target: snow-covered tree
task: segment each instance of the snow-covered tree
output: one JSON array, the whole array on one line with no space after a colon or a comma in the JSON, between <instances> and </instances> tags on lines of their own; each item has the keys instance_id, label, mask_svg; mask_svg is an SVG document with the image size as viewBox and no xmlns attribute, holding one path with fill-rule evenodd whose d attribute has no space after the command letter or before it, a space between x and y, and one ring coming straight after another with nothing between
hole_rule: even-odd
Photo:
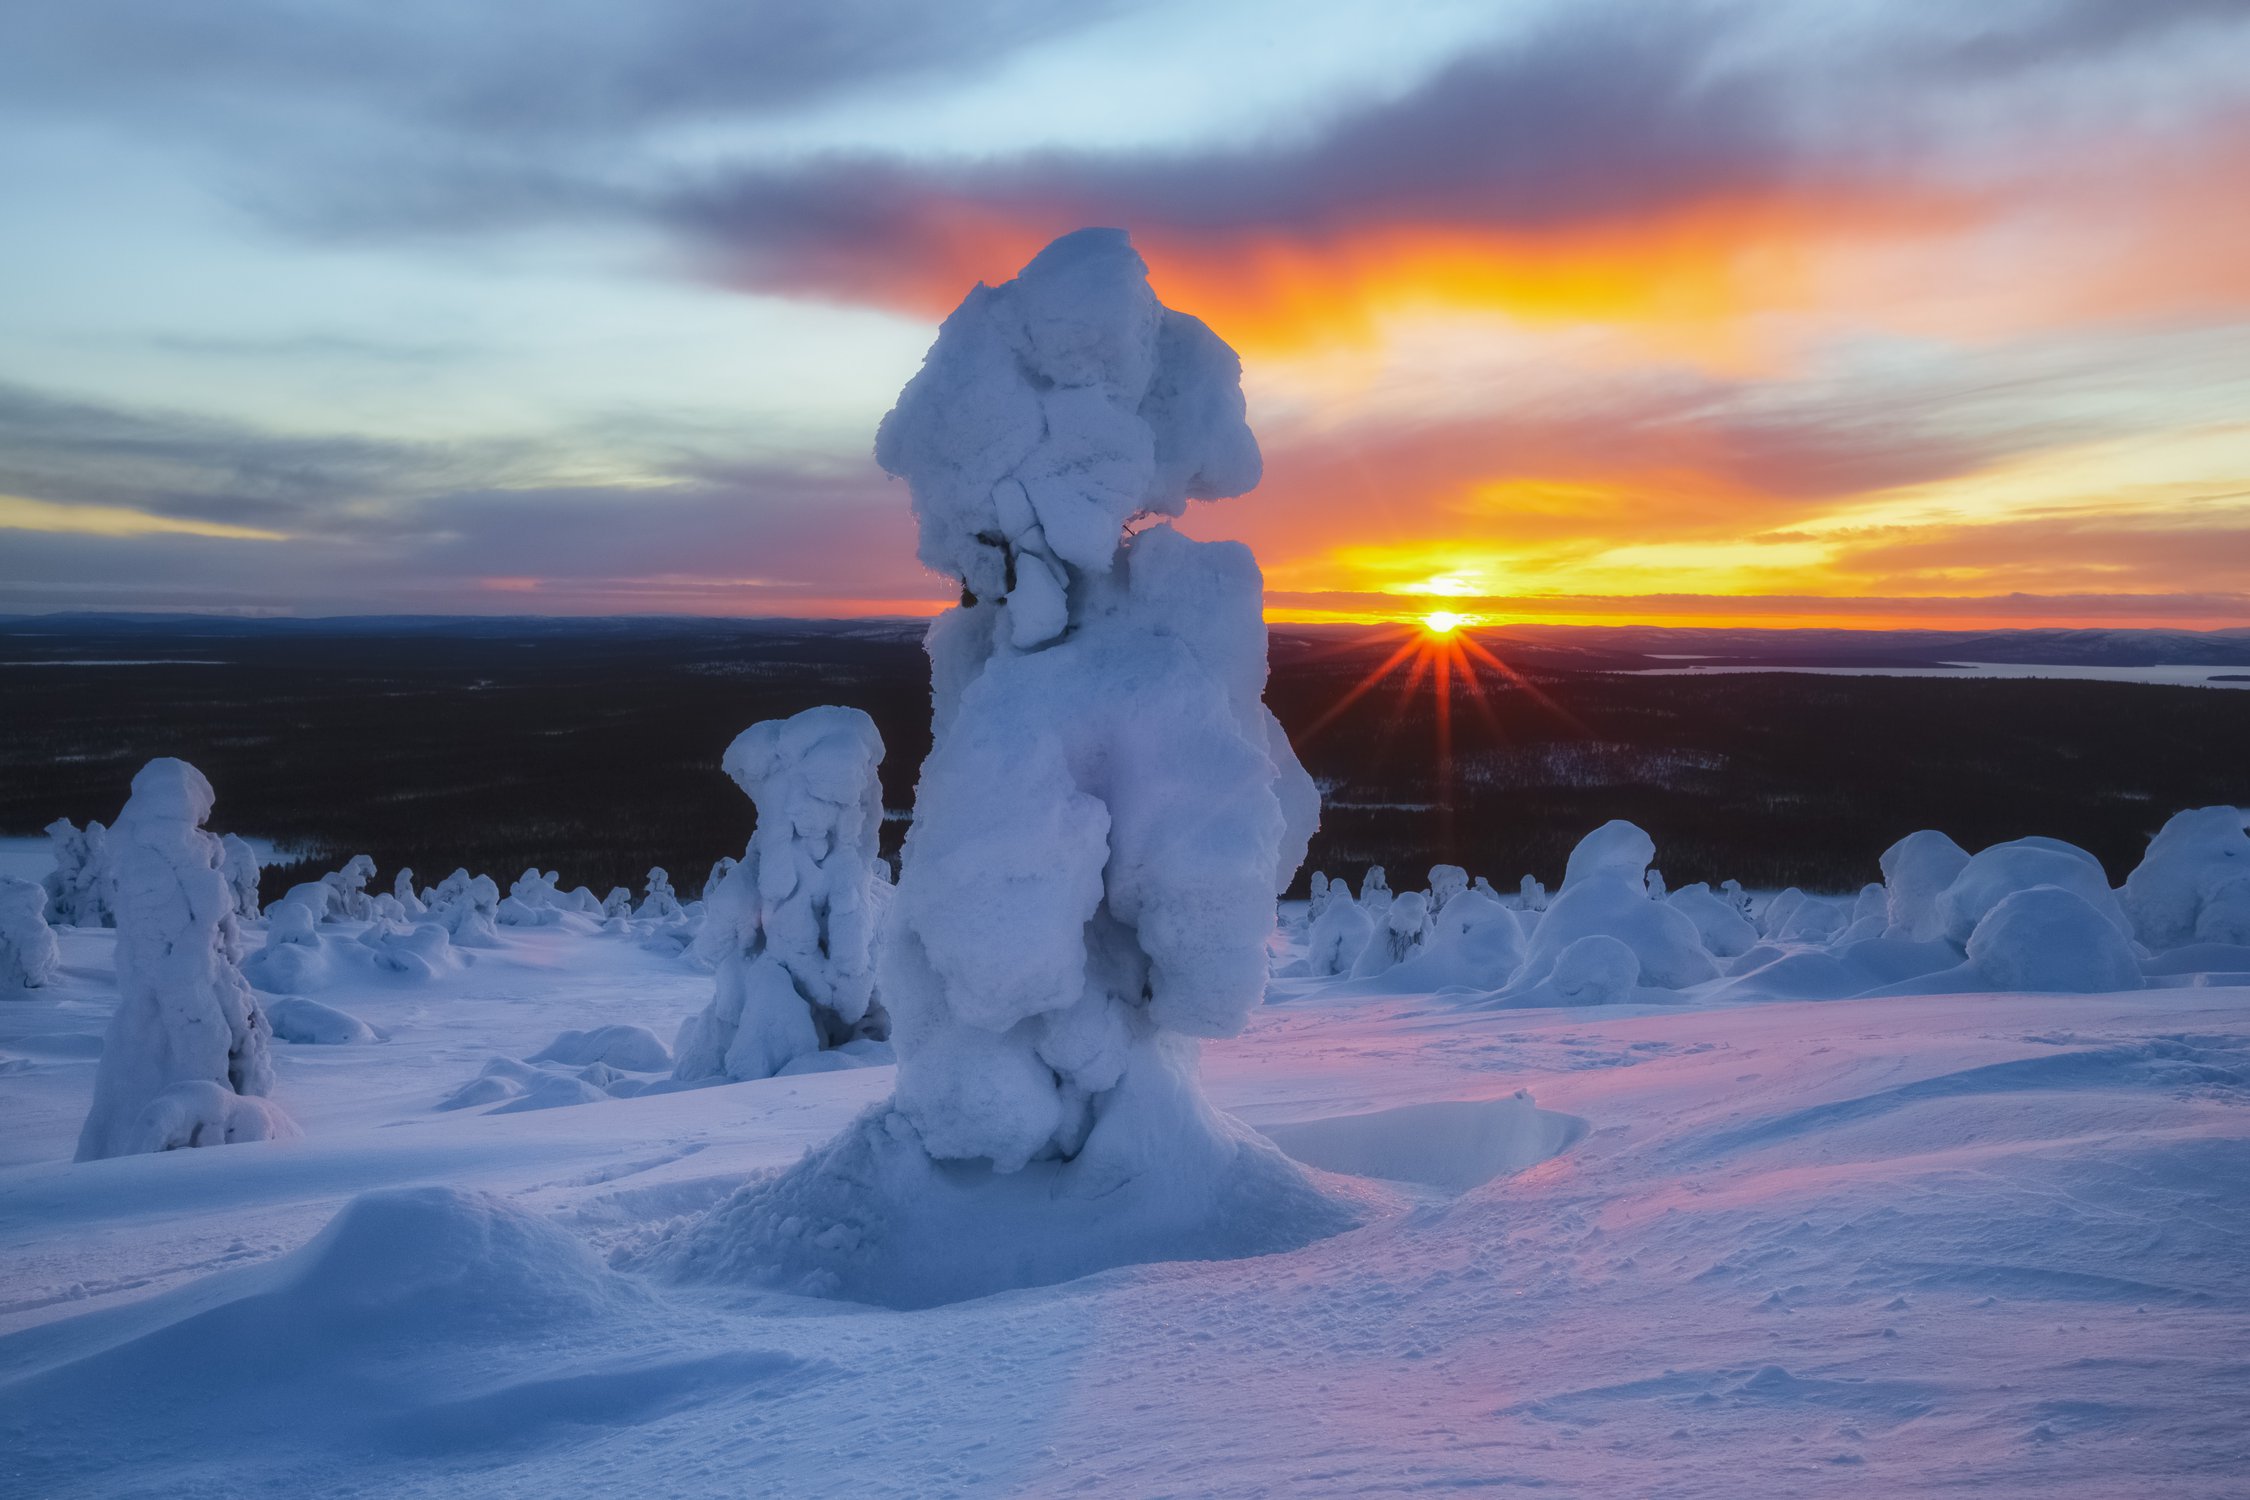
<instances>
[{"instance_id":1,"label":"snow-covered tree","mask_svg":"<svg viewBox=\"0 0 2250 1500\"><path fill-rule=\"evenodd\" d=\"M1328 908L1331 898L1331 881L1324 871L1315 870L1310 877L1307 916L1308 925L1318 921Z\"/></svg>"},{"instance_id":2,"label":"snow-covered tree","mask_svg":"<svg viewBox=\"0 0 2250 1500\"><path fill-rule=\"evenodd\" d=\"M1233 353L1199 321L1162 308L1123 232L1091 229L1057 240L1010 283L976 288L953 315L877 437L877 461L909 482L924 563L961 581L964 601L932 624L933 739L881 948L881 987L899 1059L895 1099L783 1177L743 1190L681 1252L688 1263L749 1268L887 1300L929 1300L1156 1255L1249 1253L1329 1232L1350 1216L1268 1143L1209 1109L1194 1078L1194 1038L1234 1035L1263 997L1276 896L1292 879L1317 819L1318 794L1262 700L1267 665L1259 570L1239 543L1196 543L1162 522L1194 499L1240 494L1260 476ZM1026 1214L1024 1237L994 1254L993 1206L1005 1201Z\"/></svg>"},{"instance_id":3,"label":"snow-covered tree","mask_svg":"<svg viewBox=\"0 0 2250 1500\"><path fill-rule=\"evenodd\" d=\"M368 920L372 914L372 902L365 888L376 872L376 865L370 856L359 854L351 857L342 868L323 876L320 882L332 891L328 912L328 916L349 920Z\"/></svg>"},{"instance_id":4,"label":"snow-covered tree","mask_svg":"<svg viewBox=\"0 0 2250 1500\"><path fill-rule=\"evenodd\" d=\"M1969 863L1970 855L1948 836L1937 830L1921 830L1897 840L1878 859L1886 890L1887 935L1915 941L1932 941L1945 937L1945 923L1938 911L1938 898Z\"/></svg>"},{"instance_id":5,"label":"snow-covered tree","mask_svg":"<svg viewBox=\"0 0 2250 1500\"><path fill-rule=\"evenodd\" d=\"M722 766L758 807L757 827L739 866L730 859L705 890L705 921L697 942L717 963L713 1004L684 1023L675 1044L674 1077L683 1081L768 1078L799 1057L852 1040L872 1021L880 1030L881 1012L873 1007L875 918L880 908L876 852L880 832L882 743L873 721L857 708L821 707L750 727L728 747Z\"/></svg>"},{"instance_id":6,"label":"snow-covered tree","mask_svg":"<svg viewBox=\"0 0 2250 1500\"><path fill-rule=\"evenodd\" d=\"M0 997L45 985L59 965L59 945L44 916L48 895L42 885L12 877L0 876Z\"/></svg>"},{"instance_id":7,"label":"snow-covered tree","mask_svg":"<svg viewBox=\"0 0 2250 1500\"><path fill-rule=\"evenodd\" d=\"M1428 891L1430 911L1434 914L1441 911L1451 900L1469 887L1469 875L1462 866L1441 863L1432 867L1429 873Z\"/></svg>"},{"instance_id":8,"label":"snow-covered tree","mask_svg":"<svg viewBox=\"0 0 2250 1500\"><path fill-rule=\"evenodd\" d=\"M2250 943L2250 833L2245 832L2246 811L2232 806L2215 806L2175 813L2151 841L2141 862L2127 878L2121 899L2139 937L2151 950L2162 951L2196 941Z\"/></svg>"},{"instance_id":9,"label":"snow-covered tree","mask_svg":"<svg viewBox=\"0 0 2250 1500\"><path fill-rule=\"evenodd\" d=\"M671 884L668 873L663 867L652 867L647 874L645 896L635 913L638 917L664 921L676 920L684 916L684 910Z\"/></svg>"},{"instance_id":10,"label":"snow-covered tree","mask_svg":"<svg viewBox=\"0 0 2250 1500\"><path fill-rule=\"evenodd\" d=\"M487 875L472 876L463 868L458 868L427 895L427 915L446 930L453 943L469 947L495 947L498 943L495 916L500 898L497 884Z\"/></svg>"},{"instance_id":11,"label":"snow-covered tree","mask_svg":"<svg viewBox=\"0 0 2250 1500\"><path fill-rule=\"evenodd\" d=\"M221 872L228 882L236 916L241 921L255 921L260 915L260 861L254 849L246 840L230 833L220 836Z\"/></svg>"},{"instance_id":12,"label":"snow-covered tree","mask_svg":"<svg viewBox=\"0 0 2250 1500\"><path fill-rule=\"evenodd\" d=\"M427 910L427 904L416 892L412 868L400 868L394 880L393 895L408 918L413 919L423 916Z\"/></svg>"},{"instance_id":13,"label":"snow-covered tree","mask_svg":"<svg viewBox=\"0 0 2250 1500\"><path fill-rule=\"evenodd\" d=\"M59 819L45 828L56 867L42 881L47 894L47 919L55 924L83 927L114 926L110 903L110 883L107 848L108 831L102 823L91 819L82 831L68 819Z\"/></svg>"},{"instance_id":14,"label":"snow-covered tree","mask_svg":"<svg viewBox=\"0 0 2250 1500\"><path fill-rule=\"evenodd\" d=\"M1354 978L1369 978L1386 972L1419 951L1429 935L1430 908L1427 897L1418 890L1395 895L1374 924L1374 931L1351 966L1350 973Z\"/></svg>"},{"instance_id":15,"label":"snow-covered tree","mask_svg":"<svg viewBox=\"0 0 2250 1500\"><path fill-rule=\"evenodd\" d=\"M495 919L500 925L520 927L548 926L559 922L563 908L558 890L559 872L543 872L535 866L525 870L511 885L509 895L496 904Z\"/></svg>"},{"instance_id":16,"label":"snow-covered tree","mask_svg":"<svg viewBox=\"0 0 2250 1500\"><path fill-rule=\"evenodd\" d=\"M116 955L119 1001L108 1030L95 1080L94 1099L76 1150L80 1161L151 1151L295 1136L295 1123L264 1097L271 1091L270 1028L251 989L233 962L235 913L232 895L221 872L219 841L202 828L214 802L207 779L183 760L152 760L134 779L132 795L108 841L118 933Z\"/></svg>"}]
</instances>

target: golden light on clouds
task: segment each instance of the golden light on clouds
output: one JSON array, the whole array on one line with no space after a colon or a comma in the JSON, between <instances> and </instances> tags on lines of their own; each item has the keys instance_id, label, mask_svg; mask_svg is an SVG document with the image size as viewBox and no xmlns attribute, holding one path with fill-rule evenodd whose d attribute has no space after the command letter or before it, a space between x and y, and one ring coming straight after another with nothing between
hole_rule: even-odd
<instances>
[{"instance_id":1,"label":"golden light on clouds","mask_svg":"<svg viewBox=\"0 0 2250 1500\"><path fill-rule=\"evenodd\" d=\"M64 504L11 495L0 495L0 529L122 538L152 535L192 536L219 539L276 542L291 540L288 532L192 518L164 516L126 507L100 505Z\"/></svg>"}]
</instances>

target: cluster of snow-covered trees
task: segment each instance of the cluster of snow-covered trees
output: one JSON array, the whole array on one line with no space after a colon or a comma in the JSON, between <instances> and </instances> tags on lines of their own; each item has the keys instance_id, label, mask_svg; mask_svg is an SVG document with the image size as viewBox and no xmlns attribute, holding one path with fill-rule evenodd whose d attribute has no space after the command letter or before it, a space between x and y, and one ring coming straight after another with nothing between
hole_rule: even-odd
<instances>
[{"instance_id":1,"label":"cluster of snow-covered trees","mask_svg":"<svg viewBox=\"0 0 2250 1500\"><path fill-rule=\"evenodd\" d=\"M1655 999L1709 985L1717 992L1826 998L1857 994L2020 990L2094 992L2136 988L2152 977L2239 964L2250 948L2250 840L2241 808L2213 807L2179 813L2164 825L2123 887L2114 890L2095 856L2061 840L2028 836L1971 853L1937 830L1909 834L1880 855L1882 876L1845 901L1793 888L1755 898L1732 880L1716 891L1703 882L1668 891L1654 868L1652 839L1631 823L1612 822L1588 835L1571 854L1562 884L1551 900L1531 876L1505 899L1482 879L1465 886L1456 867L1437 866L1428 892L1393 893L1382 867L1371 868L1356 898L1347 883L1316 872L1305 919L1304 954L1282 972L1364 991L1456 991L1477 1003L1523 1007Z\"/></svg>"}]
</instances>

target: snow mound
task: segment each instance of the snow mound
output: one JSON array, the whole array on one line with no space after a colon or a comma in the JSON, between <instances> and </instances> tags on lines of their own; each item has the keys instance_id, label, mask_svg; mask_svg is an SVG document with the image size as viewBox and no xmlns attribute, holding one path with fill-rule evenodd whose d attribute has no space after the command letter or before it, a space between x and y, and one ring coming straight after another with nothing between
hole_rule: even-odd
<instances>
[{"instance_id":1,"label":"snow mound","mask_svg":"<svg viewBox=\"0 0 2250 1500\"><path fill-rule=\"evenodd\" d=\"M1616 938L1635 958L1640 982L1656 988L1677 990L1716 978L1718 971L1694 921L1666 901L1651 900L1645 882L1646 867L1655 850L1647 835L1630 823L1614 821L1586 836L1572 853L1563 887L1550 903L1534 933L1516 986L1533 985L1551 976L1563 951L1587 936ZM1589 970L1588 981L1600 989L1599 974Z\"/></svg>"},{"instance_id":2,"label":"snow mound","mask_svg":"<svg viewBox=\"0 0 2250 1500\"><path fill-rule=\"evenodd\" d=\"M1990 846L1974 855L1938 897L1936 908L1943 936L1957 945L1965 945L1983 918L2010 894L2049 884L2077 895L2125 938L2132 937L2132 928L2099 863L2089 852L2059 840L2032 837Z\"/></svg>"},{"instance_id":3,"label":"snow mound","mask_svg":"<svg viewBox=\"0 0 2250 1500\"><path fill-rule=\"evenodd\" d=\"M1667 905L1688 918L1695 927L1703 947L1715 957L1728 958L1744 955L1758 940L1758 931L1732 903L1712 893L1708 884L1698 882L1675 891L1664 898Z\"/></svg>"},{"instance_id":4,"label":"snow mound","mask_svg":"<svg viewBox=\"0 0 2250 1500\"><path fill-rule=\"evenodd\" d=\"M1611 820L1584 836L1568 856L1562 892L1586 880L1607 875L1627 878L1646 889L1646 874L1657 853L1651 836L1636 825L1625 820Z\"/></svg>"},{"instance_id":5,"label":"snow mound","mask_svg":"<svg viewBox=\"0 0 2250 1500\"><path fill-rule=\"evenodd\" d=\"M1346 1189L1318 1184L1269 1141L1232 1119L1209 1112L1206 1129L1187 1135L1182 1150L1154 1138L1129 1143L1140 1159L1129 1172L1049 1160L1001 1174L985 1163L936 1160L923 1148L918 1130L892 1106L881 1104L788 1172L754 1181L655 1252L650 1268L670 1279L754 1284L905 1309L935 1306L1013 1289L1054 1284L1120 1266L1171 1260L1227 1259L1289 1250L1353 1227L1365 1214Z\"/></svg>"},{"instance_id":6,"label":"snow mound","mask_svg":"<svg viewBox=\"0 0 2250 1500\"><path fill-rule=\"evenodd\" d=\"M1348 975L1377 928L1375 920L1361 904L1345 895L1330 897L1321 913L1310 923L1303 972L1315 977Z\"/></svg>"},{"instance_id":7,"label":"snow mound","mask_svg":"<svg viewBox=\"0 0 2250 1500\"><path fill-rule=\"evenodd\" d=\"M1422 1103L1373 1112L1264 1127L1264 1134L1295 1160L1334 1173L1404 1182L1460 1193L1555 1157L1577 1143L1591 1127L1578 1117L1537 1108L1526 1093L1503 1099Z\"/></svg>"},{"instance_id":8,"label":"snow mound","mask_svg":"<svg viewBox=\"0 0 2250 1500\"><path fill-rule=\"evenodd\" d=\"M1886 892L1887 935L1919 943L1945 937L1947 927L1938 907L1939 898L1970 862L1970 854L1943 832L1922 829L1895 842L1878 858Z\"/></svg>"},{"instance_id":9,"label":"snow mound","mask_svg":"<svg viewBox=\"0 0 2250 1500\"><path fill-rule=\"evenodd\" d=\"M1990 909L1966 943L1969 963L1995 990L2094 993L2139 989L2143 972L2130 942L2101 912L2076 892L2047 884L2011 892Z\"/></svg>"},{"instance_id":10,"label":"snow mound","mask_svg":"<svg viewBox=\"0 0 2250 1500\"><path fill-rule=\"evenodd\" d=\"M1566 1004L1612 1004L1630 999L1641 978L1641 965L1636 951L1623 940L1605 933L1593 933L1570 942L1556 957L1548 981Z\"/></svg>"},{"instance_id":11,"label":"snow mound","mask_svg":"<svg viewBox=\"0 0 2250 1500\"><path fill-rule=\"evenodd\" d=\"M2245 832L2245 811L2228 805L2182 811L2171 817L2151 841L2141 863L2127 876L2121 900L2141 941L2157 952L2195 942L2250 943L2250 832Z\"/></svg>"},{"instance_id":12,"label":"snow mound","mask_svg":"<svg viewBox=\"0 0 2250 1500\"><path fill-rule=\"evenodd\" d=\"M266 1005L266 1012L275 1037L280 1041L302 1045L343 1045L369 1043L380 1039L374 1029L358 1018L342 1010L299 996L281 996Z\"/></svg>"},{"instance_id":13,"label":"snow mound","mask_svg":"<svg viewBox=\"0 0 2250 1500\"><path fill-rule=\"evenodd\" d=\"M529 1061L499 1055L489 1058L480 1072L437 1105L438 1110L449 1111L497 1105L490 1113L518 1113L632 1097L665 1086L670 1081L645 1076L665 1071L669 1065L660 1042L642 1027L620 1025L562 1033L548 1049ZM604 1060L611 1055L626 1058L635 1066Z\"/></svg>"},{"instance_id":14,"label":"snow mound","mask_svg":"<svg viewBox=\"0 0 2250 1500\"><path fill-rule=\"evenodd\" d=\"M59 966L61 950L45 916L47 893L41 885L12 877L0 876L0 996L44 986Z\"/></svg>"},{"instance_id":15,"label":"snow mound","mask_svg":"<svg viewBox=\"0 0 2250 1500\"><path fill-rule=\"evenodd\" d=\"M1526 946L1515 914L1493 896L1473 889L1457 893L1430 925L1432 934L1421 948L1373 981L1339 984L1324 994L1436 992L1451 989L1491 990L1505 984L1522 964Z\"/></svg>"},{"instance_id":16,"label":"snow mound","mask_svg":"<svg viewBox=\"0 0 2250 1500\"><path fill-rule=\"evenodd\" d=\"M599 1063L627 1071L662 1072L672 1067L671 1055L661 1040L647 1028L628 1024L612 1024L586 1030L566 1030L528 1060L533 1062L550 1061L572 1066L583 1066Z\"/></svg>"}]
</instances>

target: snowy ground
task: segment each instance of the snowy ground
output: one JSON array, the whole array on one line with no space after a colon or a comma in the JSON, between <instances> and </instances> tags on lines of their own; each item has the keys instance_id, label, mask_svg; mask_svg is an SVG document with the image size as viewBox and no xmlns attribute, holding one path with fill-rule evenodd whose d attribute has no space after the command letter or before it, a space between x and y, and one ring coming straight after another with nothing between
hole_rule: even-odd
<instances>
[{"instance_id":1,"label":"snowy ground","mask_svg":"<svg viewBox=\"0 0 2250 1500\"><path fill-rule=\"evenodd\" d=\"M915 1313L662 1287L577 1257L630 1252L755 1169L786 1162L889 1090L887 1067L496 1116L434 1107L494 1055L527 1057L564 1029L636 1021L664 1035L709 998L710 978L619 936L514 931L467 970L419 988L359 984L320 995L389 1033L373 1046L281 1046L279 1098L307 1140L68 1164L111 999L109 933L66 932L64 982L0 1013L0 1494L29 1496L710 1494L1354 1494L1518 1487L1585 1495L1889 1494L1963 1488L2019 1495L2242 1495L2250 1445L2250 989L2188 986L2121 996L1992 996L1460 1014L1419 998L1307 1002L1283 984L1243 1037L1205 1052L1214 1096L1312 1164L1387 1177L1389 1210L1361 1229L1281 1257L1152 1266ZM357 1193L416 1183L491 1191L560 1231L525 1250L418 1242L411 1214L290 1259Z\"/></svg>"}]
</instances>

